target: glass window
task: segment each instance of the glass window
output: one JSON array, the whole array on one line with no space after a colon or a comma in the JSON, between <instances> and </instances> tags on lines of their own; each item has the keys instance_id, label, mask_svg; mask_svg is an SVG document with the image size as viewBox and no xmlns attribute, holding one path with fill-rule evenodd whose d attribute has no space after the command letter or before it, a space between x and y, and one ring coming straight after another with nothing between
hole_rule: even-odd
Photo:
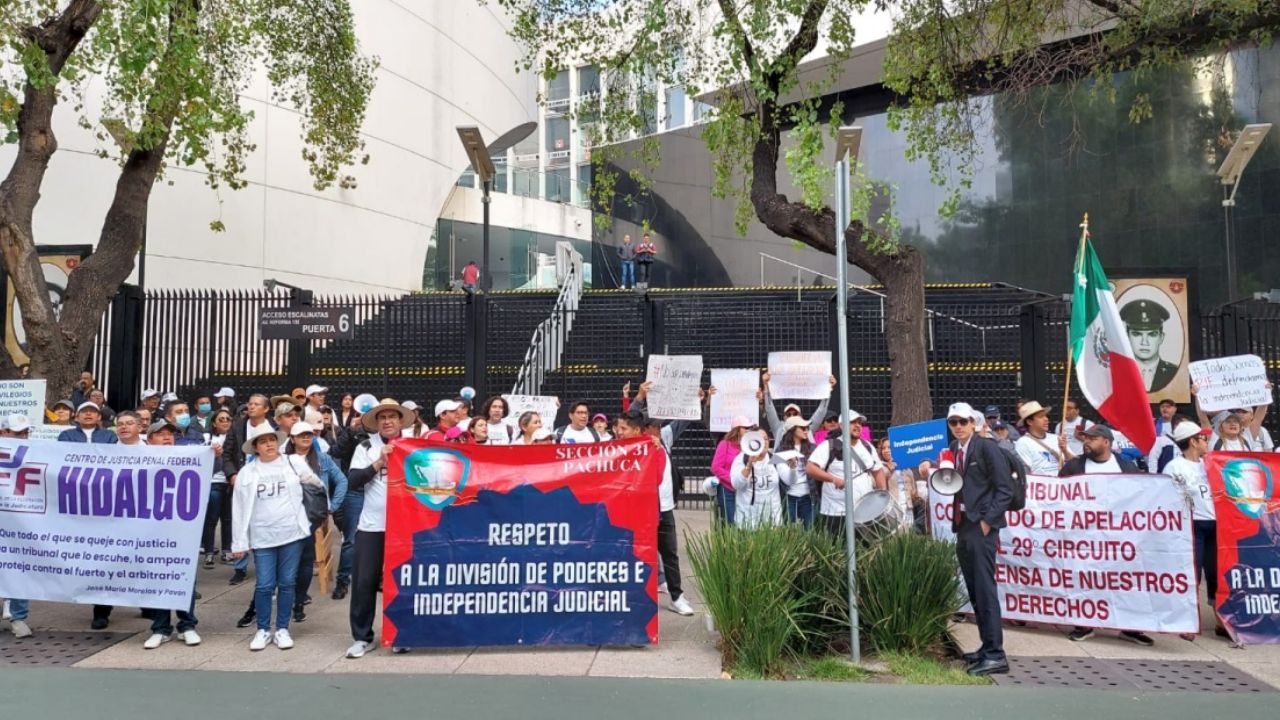
<instances>
[{"instance_id":1,"label":"glass window","mask_svg":"<svg viewBox=\"0 0 1280 720\"><path fill-rule=\"evenodd\" d=\"M570 149L569 142L569 136L570 122L568 118L558 117L547 118L546 137L546 151L551 152L566 151Z\"/></svg>"},{"instance_id":2,"label":"glass window","mask_svg":"<svg viewBox=\"0 0 1280 720\"><path fill-rule=\"evenodd\" d=\"M578 68L579 95L582 96L600 93L600 75L599 68L594 65L589 65Z\"/></svg>"},{"instance_id":3,"label":"glass window","mask_svg":"<svg viewBox=\"0 0 1280 720\"><path fill-rule=\"evenodd\" d=\"M570 189L569 168L566 167L550 171L546 175L546 201L568 203L571 199Z\"/></svg>"},{"instance_id":4,"label":"glass window","mask_svg":"<svg viewBox=\"0 0 1280 720\"><path fill-rule=\"evenodd\" d=\"M570 77L567 70L561 70L555 77L547 83L546 96L548 102L568 100L570 91Z\"/></svg>"},{"instance_id":5,"label":"glass window","mask_svg":"<svg viewBox=\"0 0 1280 720\"><path fill-rule=\"evenodd\" d=\"M665 128L670 129L681 127L686 124L685 114L686 94L684 88L680 87L666 88L665 95L666 123Z\"/></svg>"}]
</instances>

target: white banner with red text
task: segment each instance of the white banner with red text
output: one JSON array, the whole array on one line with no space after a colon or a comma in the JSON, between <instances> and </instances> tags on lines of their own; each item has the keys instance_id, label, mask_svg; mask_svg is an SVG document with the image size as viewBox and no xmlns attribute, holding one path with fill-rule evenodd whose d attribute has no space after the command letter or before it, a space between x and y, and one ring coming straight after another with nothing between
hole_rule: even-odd
<instances>
[{"instance_id":1,"label":"white banner with red text","mask_svg":"<svg viewBox=\"0 0 1280 720\"><path fill-rule=\"evenodd\" d=\"M0 440L0 597L75 603L185 610L192 605L200 541L213 467L213 453L209 447L70 443L4 438Z\"/></svg>"},{"instance_id":2,"label":"white banner with red text","mask_svg":"<svg viewBox=\"0 0 1280 720\"><path fill-rule=\"evenodd\" d=\"M1184 492L1171 478L1161 475L1098 474L1067 477L1028 476L1026 508L1006 513L1007 527L1001 530L996 570L1003 619L1122 630L1170 633L1197 633L1199 626L1193 552L1193 528ZM930 490L930 520L935 538L955 542L951 526L953 499Z\"/></svg>"}]
</instances>

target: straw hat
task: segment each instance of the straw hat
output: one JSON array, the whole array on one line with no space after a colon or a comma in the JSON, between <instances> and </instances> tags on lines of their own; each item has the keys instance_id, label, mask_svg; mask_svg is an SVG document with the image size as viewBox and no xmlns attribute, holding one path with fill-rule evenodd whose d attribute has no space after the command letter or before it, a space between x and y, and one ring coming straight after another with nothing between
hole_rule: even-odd
<instances>
[{"instance_id":1,"label":"straw hat","mask_svg":"<svg viewBox=\"0 0 1280 720\"><path fill-rule=\"evenodd\" d=\"M265 422L255 427L251 425L248 429L248 433L245 441L242 447L242 451L247 455L256 454L256 449L255 445L257 440L265 435L272 434L276 437L278 443L283 444L286 440L287 436L285 432L277 430L268 423Z\"/></svg>"},{"instance_id":2,"label":"straw hat","mask_svg":"<svg viewBox=\"0 0 1280 720\"><path fill-rule=\"evenodd\" d=\"M378 414L386 410L394 410L398 412L404 425L412 424L416 419L413 411L407 408L394 399L390 398L385 398L371 408L361 416L361 423L366 431L373 433L378 433L377 418Z\"/></svg>"}]
</instances>

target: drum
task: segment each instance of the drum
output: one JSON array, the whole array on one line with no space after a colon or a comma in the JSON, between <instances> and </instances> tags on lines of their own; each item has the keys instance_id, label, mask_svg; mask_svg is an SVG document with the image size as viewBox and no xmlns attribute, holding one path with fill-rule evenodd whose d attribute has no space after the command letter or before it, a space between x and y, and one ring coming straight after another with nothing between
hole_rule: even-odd
<instances>
[{"instance_id":1,"label":"drum","mask_svg":"<svg viewBox=\"0 0 1280 720\"><path fill-rule=\"evenodd\" d=\"M901 525L896 504L890 494L885 491L874 491L866 494L854 505L853 521L859 541L874 542L892 533Z\"/></svg>"}]
</instances>

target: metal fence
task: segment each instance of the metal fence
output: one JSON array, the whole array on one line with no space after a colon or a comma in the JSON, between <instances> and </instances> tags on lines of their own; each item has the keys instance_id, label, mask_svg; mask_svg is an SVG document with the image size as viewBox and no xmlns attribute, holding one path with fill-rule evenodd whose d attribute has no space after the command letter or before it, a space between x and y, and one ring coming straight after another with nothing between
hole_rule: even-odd
<instances>
[{"instance_id":1,"label":"metal fence","mask_svg":"<svg viewBox=\"0 0 1280 720\"><path fill-rule=\"evenodd\" d=\"M311 307L355 307L354 338L334 341L259 341L258 310L299 301L260 291L154 291L147 294L141 320L134 306L116 302L105 317L91 363L99 378L108 378L109 401L117 408L131 407L143 387L192 395L230 384L242 398L250 392L278 393L316 380L330 387L331 394L368 392L429 405L469 384L482 396L509 392L536 326L546 318L556 300L554 292L432 293L398 297L362 296L315 297ZM547 375L541 390L565 401L584 400L610 416L620 411L622 384L643 382L647 354L700 354L709 368L765 368L770 351L831 349L834 345L834 289L667 290L640 295L618 290L585 292L565 346L563 366ZM1070 309L1061 298L1001 284L931 286L926 290L928 371L935 415L956 401L999 406L1008 418L1020 396L1059 406L1067 373L1065 355ZM891 418L890 374L881 298L869 293L853 292L849 305L850 396L853 407L868 417L878 436ZM1280 369L1280 306L1251 300L1221 308L1199 319L1199 347L1191 347L1192 358L1252 353L1262 357L1270 369ZM707 473L716 437L697 425L678 442L674 455L689 484L681 500L687 505L705 501L697 487ZM1280 413L1269 413L1268 426L1280 437ZM800 403L807 414L817 402Z\"/></svg>"}]
</instances>

